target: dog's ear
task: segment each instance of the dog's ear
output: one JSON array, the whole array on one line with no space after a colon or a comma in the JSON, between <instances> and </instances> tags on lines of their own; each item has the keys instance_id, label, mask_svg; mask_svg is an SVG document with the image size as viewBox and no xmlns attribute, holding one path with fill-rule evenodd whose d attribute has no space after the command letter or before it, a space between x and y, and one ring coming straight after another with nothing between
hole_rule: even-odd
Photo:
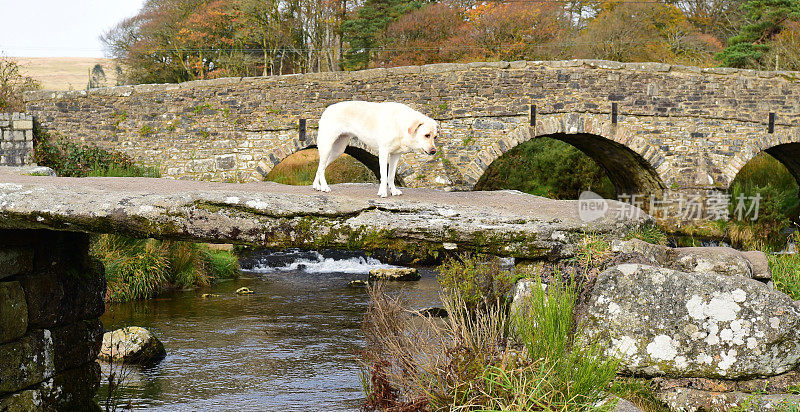
<instances>
[{"instance_id":1,"label":"dog's ear","mask_svg":"<svg viewBox=\"0 0 800 412\"><path fill-rule=\"evenodd\" d=\"M416 132L417 130L423 123L421 120L417 119L413 121L408 130L409 134L409 135L413 136Z\"/></svg>"}]
</instances>

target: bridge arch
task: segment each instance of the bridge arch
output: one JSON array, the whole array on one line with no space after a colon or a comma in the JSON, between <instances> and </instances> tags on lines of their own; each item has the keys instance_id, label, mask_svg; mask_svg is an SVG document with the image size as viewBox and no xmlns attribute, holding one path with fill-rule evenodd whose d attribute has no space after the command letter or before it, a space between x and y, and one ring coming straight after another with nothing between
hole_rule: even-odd
<instances>
[{"instance_id":1,"label":"bridge arch","mask_svg":"<svg viewBox=\"0 0 800 412\"><path fill-rule=\"evenodd\" d=\"M760 153L764 152L770 155L783 164L800 185L800 132L796 131L778 131L775 133L769 134L767 133L759 139L755 139L744 147L736 154L728 165L724 170L724 174L727 179L726 186L730 186L744 166Z\"/></svg>"},{"instance_id":2,"label":"bridge arch","mask_svg":"<svg viewBox=\"0 0 800 412\"><path fill-rule=\"evenodd\" d=\"M627 194L661 194L665 188L665 183L673 178L667 161L655 147L623 126L611 123L606 116L582 113L539 115L535 126L523 125L500 138L492 146L481 151L469 167L465 176L467 183L473 187L493 162L507 151L520 144L539 137L550 137L572 145L593 159L606 173L613 184L618 195Z\"/></svg>"},{"instance_id":3,"label":"bridge arch","mask_svg":"<svg viewBox=\"0 0 800 412\"><path fill-rule=\"evenodd\" d=\"M272 169L283 161L292 154L308 149L313 149L317 148L316 141L316 136L308 136L308 139L302 141L297 138L289 140L268 152L260 162L253 175L257 180L263 180ZM377 151L365 145L357 139L352 137L344 153L349 155L357 160L365 166L375 175L376 179L380 179L380 169ZM397 185L403 186L403 179L411 173L410 167L401 160L397 172L395 180Z\"/></svg>"}]
</instances>

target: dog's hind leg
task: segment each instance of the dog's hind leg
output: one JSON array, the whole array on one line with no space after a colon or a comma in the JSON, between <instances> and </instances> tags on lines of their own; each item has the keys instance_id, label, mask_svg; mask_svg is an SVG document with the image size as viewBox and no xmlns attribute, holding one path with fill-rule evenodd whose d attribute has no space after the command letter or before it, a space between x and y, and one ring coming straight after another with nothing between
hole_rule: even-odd
<instances>
[{"instance_id":1,"label":"dog's hind leg","mask_svg":"<svg viewBox=\"0 0 800 412\"><path fill-rule=\"evenodd\" d=\"M326 167L328 166L340 156L344 153L349 142L349 136L345 135L341 135L334 141L331 147L328 157Z\"/></svg>"},{"instance_id":2,"label":"dog's hind leg","mask_svg":"<svg viewBox=\"0 0 800 412\"><path fill-rule=\"evenodd\" d=\"M388 186L390 193L394 196L402 195L402 191L396 188L395 183L395 179L396 171L402 154L397 153L389 154L388 171Z\"/></svg>"},{"instance_id":3,"label":"dog's hind leg","mask_svg":"<svg viewBox=\"0 0 800 412\"><path fill-rule=\"evenodd\" d=\"M317 141L317 146L319 154L319 162L317 171L312 185L314 189L325 192L329 192L330 190L325 178L325 170L328 164L328 160L332 147L335 142L335 137L330 136L320 131ZM323 130L321 126L319 130Z\"/></svg>"},{"instance_id":4,"label":"dog's hind leg","mask_svg":"<svg viewBox=\"0 0 800 412\"><path fill-rule=\"evenodd\" d=\"M324 192L330 192L330 188L327 183L325 176L325 169L345 151L349 139L347 136L341 135L331 141L326 141L331 143L323 144L318 139L318 149L320 158L317 173L314 182L314 188Z\"/></svg>"},{"instance_id":5,"label":"dog's hind leg","mask_svg":"<svg viewBox=\"0 0 800 412\"><path fill-rule=\"evenodd\" d=\"M388 179L387 181L389 159L390 155L388 149L384 148L379 148L379 155L380 177L380 184L379 188L378 195L383 198L387 197L387 193Z\"/></svg>"}]
</instances>

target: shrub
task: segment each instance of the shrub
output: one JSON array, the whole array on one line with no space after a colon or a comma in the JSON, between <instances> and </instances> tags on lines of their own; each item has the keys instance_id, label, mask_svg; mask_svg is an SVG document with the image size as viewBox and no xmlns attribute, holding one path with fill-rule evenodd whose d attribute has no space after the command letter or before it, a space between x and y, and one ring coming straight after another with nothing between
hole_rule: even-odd
<instances>
[{"instance_id":1,"label":"shrub","mask_svg":"<svg viewBox=\"0 0 800 412\"><path fill-rule=\"evenodd\" d=\"M730 212L733 219L737 218L736 208L740 195L747 198L746 205L750 206L750 199L756 195L760 196L757 221L748 220L750 216L743 216L744 220L735 220L728 223L727 234L732 244L736 246L751 249L773 249L783 247L788 237L783 231L791 226L792 220L797 220L800 207L798 196L798 184L789 171L776 159L765 153L760 153L743 167L732 184L730 189L731 197Z\"/></svg>"},{"instance_id":2,"label":"shrub","mask_svg":"<svg viewBox=\"0 0 800 412\"><path fill-rule=\"evenodd\" d=\"M34 79L21 73L20 66L15 60L0 56L0 112L21 112L25 110L25 106L22 97L23 92L28 91L40 89L40 84Z\"/></svg>"},{"instance_id":3,"label":"shrub","mask_svg":"<svg viewBox=\"0 0 800 412\"><path fill-rule=\"evenodd\" d=\"M59 176L72 177L102 176L115 177L161 177L157 168L139 166L131 158L124 154L103 149L93 145L88 145L71 141L65 138L53 139L45 132L37 128L35 132L36 139L33 160L40 165L52 168Z\"/></svg>"},{"instance_id":4,"label":"shrub","mask_svg":"<svg viewBox=\"0 0 800 412\"><path fill-rule=\"evenodd\" d=\"M473 257L466 255L458 259L451 259L444 262L438 269L437 280L447 294L457 294L467 307L473 310L482 306L488 306L499 304L504 307L508 305L509 295L514 286L515 276L512 272L501 267L499 259L488 257Z\"/></svg>"},{"instance_id":5,"label":"shrub","mask_svg":"<svg viewBox=\"0 0 800 412\"><path fill-rule=\"evenodd\" d=\"M167 288L185 288L210 285L215 279L232 278L237 277L239 273L238 259L230 252L210 249L207 245L187 242L171 241L162 241L151 239L132 239L116 235L98 235L91 245L91 253L105 265L108 284L107 301L126 301L151 298Z\"/></svg>"}]
</instances>

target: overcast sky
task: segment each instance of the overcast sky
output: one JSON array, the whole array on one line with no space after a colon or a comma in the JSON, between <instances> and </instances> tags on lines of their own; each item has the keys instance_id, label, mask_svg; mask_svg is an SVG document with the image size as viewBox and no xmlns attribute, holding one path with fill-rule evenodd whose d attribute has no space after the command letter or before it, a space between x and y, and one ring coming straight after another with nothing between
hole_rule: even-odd
<instances>
[{"instance_id":1,"label":"overcast sky","mask_svg":"<svg viewBox=\"0 0 800 412\"><path fill-rule=\"evenodd\" d=\"M146 0L0 0L0 54L10 57L103 57L102 45L98 37L123 19L135 15Z\"/></svg>"}]
</instances>

